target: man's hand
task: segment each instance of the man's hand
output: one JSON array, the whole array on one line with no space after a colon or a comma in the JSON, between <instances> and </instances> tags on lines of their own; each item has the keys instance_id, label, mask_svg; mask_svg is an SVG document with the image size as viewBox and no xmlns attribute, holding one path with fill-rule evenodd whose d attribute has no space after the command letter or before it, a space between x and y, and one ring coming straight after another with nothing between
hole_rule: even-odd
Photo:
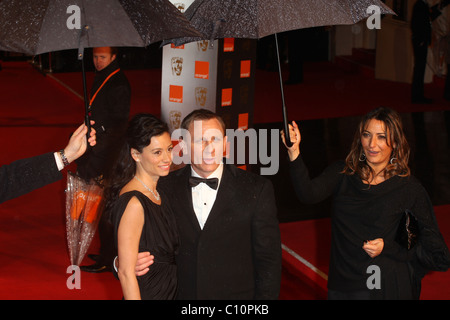
<instances>
[{"instance_id":1,"label":"man's hand","mask_svg":"<svg viewBox=\"0 0 450 320\"><path fill-rule=\"evenodd\" d=\"M138 252L138 256L135 269L136 276L141 276L145 274L150 270L148 267L154 263L154 256L149 253L151 252L140 252L139 254Z\"/></svg>"},{"instance_id":2,"label":"man's hand","mask_svg":"<svg viewBox=\"0 0 450 320\"><path fill-rule=\"evenodd\" d=\"M151 252L139 252L138 255L136 264L135 268L135 272L136 276L141 276L145 274L149 271L149 266L153 264L154 260L154 256L149 253ZM117 271L119 268L119 259L117 256L114 261L115 267Z\"/></svg>"}]
</instances>

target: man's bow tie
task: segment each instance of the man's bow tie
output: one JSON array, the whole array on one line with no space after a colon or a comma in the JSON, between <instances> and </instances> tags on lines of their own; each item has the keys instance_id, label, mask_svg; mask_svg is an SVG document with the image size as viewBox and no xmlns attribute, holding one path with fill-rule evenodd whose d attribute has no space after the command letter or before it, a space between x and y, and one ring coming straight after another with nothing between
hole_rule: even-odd
<instances>
[{"instance_id":1,"label":"man's bow tie","mask_svg":"<svg viewBox=\"0 0 450 320\"><path fill-rule=\"evenodd\" d=\"M217 179L219 178L210 178L210 179L195 177L191 176L189 179L189 183L191 187L195 187L196 186L200 183L206 183L209 187L213 189L217 189L219 180Z\"/></svg>"}]
</instances>

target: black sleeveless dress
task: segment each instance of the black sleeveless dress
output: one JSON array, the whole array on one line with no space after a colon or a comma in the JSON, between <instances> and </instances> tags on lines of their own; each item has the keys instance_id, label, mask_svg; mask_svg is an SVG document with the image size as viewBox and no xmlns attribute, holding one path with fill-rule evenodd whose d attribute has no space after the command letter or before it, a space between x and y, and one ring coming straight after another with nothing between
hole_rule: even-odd
<instances>
[{"instance_id":1,"label":"black sleeveless dress","mask_svg":"<svg viewBox=\"0 0 450 320\"><path fill-rule=\"evenodd\" d=\"M144 209L145 220L140 240L139 248L139 252L149 251L155 257L154 262L150 267L150 271L145 275L137 277L142 300L170 300L175 298L177 290L177 280L175 258L179 244L179 239L175 219L166 199L161 193L162 205L157 205L142 193L138 191L131 191L121 195L116 202L112 211L112 220L114 227L115 244L117 249L117 237L120 220L130 200L135 196L141 203Z\"/></svg>"}]
</instances>

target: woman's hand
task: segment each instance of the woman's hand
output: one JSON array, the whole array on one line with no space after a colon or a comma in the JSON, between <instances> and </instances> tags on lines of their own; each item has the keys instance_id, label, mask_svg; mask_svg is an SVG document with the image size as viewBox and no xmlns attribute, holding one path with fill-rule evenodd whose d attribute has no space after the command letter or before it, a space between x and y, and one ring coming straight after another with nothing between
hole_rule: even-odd
<instances>
[{"instance_id":1,"label":"woman's hand","mask_svg":"<svg viewBox=\"0 0 450 320\"><path fill-rule=\"evenodd\" d=\"M378 256L382 251L384 247L384 240L381 238L377 238L379 239L369 240L365 242L364 241L363 250L372 258L374 258Z\"/></svg>"},{"instance_id":2,"label":"woman's hand","mask_svg":"<svg viewBox=\"0 0 450 320\"><path fill-rule=\"evenodd\" d=\"M284 131L281 131L281 138L283 143L286 147L287 148L290 161L294 161L298 156L300 153L299 144L300 146L301 136L300 131L295 121L292 121L292 126L290 123L289 126L289 131L290 139L293 145L289 148L286 144L285 134Z\"/></svg>"}]
</instances>

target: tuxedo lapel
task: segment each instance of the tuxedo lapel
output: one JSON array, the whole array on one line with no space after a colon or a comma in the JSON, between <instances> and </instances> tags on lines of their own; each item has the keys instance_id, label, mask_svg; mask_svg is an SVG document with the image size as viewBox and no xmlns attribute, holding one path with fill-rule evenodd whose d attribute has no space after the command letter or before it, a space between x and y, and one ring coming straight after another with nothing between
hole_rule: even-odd
<instances>
[{"instance_id":1,"label":"tuxedo lapel","mask_svg":"<svg viewBox=\"0 0 450 320\"><path fill-rule=\"evenodd\" d=\"M196 232L202 231L201 229L193 207L192 194L191 188L189 185L189 178L191 175L191 170L190 166L186 166L181 173L179 178L176 182L176 196L177 202L175 205L180 209L177 210L182 217L182 221L188 221L192 226ZM179 207L182 206L182 208Z\"/></svg>"}]
</instances>

